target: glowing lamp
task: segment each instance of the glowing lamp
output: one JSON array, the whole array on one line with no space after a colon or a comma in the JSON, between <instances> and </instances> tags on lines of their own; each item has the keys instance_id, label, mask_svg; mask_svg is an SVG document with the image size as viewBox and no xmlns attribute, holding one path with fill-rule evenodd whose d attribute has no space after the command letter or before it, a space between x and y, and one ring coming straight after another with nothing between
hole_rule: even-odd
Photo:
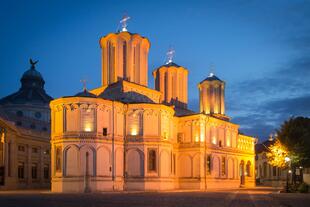
<instances>
[{"instance_id":1,"label":"glowing lamp","mask_svg":"<svg viewBox=\"0 0 310 207\"><path fill-rule=\"evenodd\" d=\"M138 134L137 128L134 127L133 129L132 127L131 134L133 136L139 135Z\"/></svg>"},{"instance_id":2,"label":"glowing lamp","mask_svg":"<svg viewBox=\"0 0 310 207\"><path fill-rule=\"evenodd\" d=\"M285 162L289 162L291 159L289 157L285 157Z\"/></svg>"},{"instance_id":3,"label":"glowing lamp","mask_svg":"<svg viewBox=\"0 0 310 207\"><path fill-rule=\"evenodd\" d=\"M85 124L84 131L89 132L93 131L92 130L92 127L90 123L86 123L88 124Z\"/></svg>"},{"instance_id":4,"label":"glowing lamp","mask_svg":"<svg viewBox=\"0 0 310 207\"><path fill-rule=\"evenodd\" d=\"M215 144L216 144L216 137L213 137L212 139L212 143Z\"/></svg>"}]
</instances>

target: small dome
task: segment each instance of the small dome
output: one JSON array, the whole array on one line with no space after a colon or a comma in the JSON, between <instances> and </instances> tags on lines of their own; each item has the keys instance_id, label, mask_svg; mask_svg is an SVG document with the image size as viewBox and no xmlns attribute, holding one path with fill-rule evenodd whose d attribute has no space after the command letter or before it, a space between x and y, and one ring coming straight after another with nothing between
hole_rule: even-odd
<instances>
[{"instance_id":1,"label":"small dome","mask_svg":"<svg viewBox=\"0 0 310 207\"><path fill-rule=\"evenodd\" d=\"M224 82L212 73L211 72L207 78L200 82L201 83L205 81L217 81Z\"/></svg>"},{"instance_id":2,"label":"small dome","mask_svg":"<svg viewBox=\"0 0 310 207\"><path fill-rule=\"evenodd\" d=\"M94 94L85 89L83 91L78 93L75 95L73 96L80 97L91 97L95 98L98 97Z\"/></svg>"},{"instance_id":3,"label":"small dome","mask_svg":"<svg viewBox=\"0 0 310 207\"><path fill-rule=\"evenodd\" d=\"M172 66L175 67L182 67L177 64L173 62L170 62L162 66L170 67Z\"/></svg>"},{"instance_id":4,"label":"small dome","mask_svg":"<svg viewBox=\"0 0 310 207\"><path fill-rule=\"evenodd\" d=\"M41 72L39 72L33 68L32 68L28 70L24 72L24 73L22 77L22 79L31 79L29 78L34 79L38 79L43 80L43 78L41 74L39 73Z\"/></svg>"}]
</instances>

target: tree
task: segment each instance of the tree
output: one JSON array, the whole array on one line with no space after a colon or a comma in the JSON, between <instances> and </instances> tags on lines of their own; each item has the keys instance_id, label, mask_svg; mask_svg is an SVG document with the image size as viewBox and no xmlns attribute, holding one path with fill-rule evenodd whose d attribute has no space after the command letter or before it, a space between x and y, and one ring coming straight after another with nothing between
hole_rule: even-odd
<instances>
[{"instance_id":1,"label":"tree","mask_svg":"<svg viewBox=\"0 0 310 207\"><path fill-rule=\"evenodd\" d=\"M297 117L295 118L293 117L281 124L281 128L277 132L279 141L287 148L288 154L291 159L292 165L297 166L310 167L310 119L305 117Z\"/></svg>"},{"instance_id":2,"label":"tree","mask_svg":"<svg viewBox=\"0 0 310 207\"><path fill-rule=\"evenodd\" d=\"M274 143L268 147L269 151L270 152L267 152L268 163L273 166L281 168L286 167L285 157L289 156L288 155L288 152L286 147L277 139L276 139Z\"/></svg>"}]
</instances>

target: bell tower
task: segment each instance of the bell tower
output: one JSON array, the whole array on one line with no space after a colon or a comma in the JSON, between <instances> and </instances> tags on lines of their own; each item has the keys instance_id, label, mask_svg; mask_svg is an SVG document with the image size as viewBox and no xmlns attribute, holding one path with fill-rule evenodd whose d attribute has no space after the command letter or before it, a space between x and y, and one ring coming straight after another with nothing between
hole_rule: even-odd
<instances>
[{"instance_id":1,"label":"bell tower","mask_svg":"<svg viewBox=\"0 0 310 207\"><path fill-rule=\"evenodd\" d=\"M200 101L200 112L203 113L208 114L212 114L225 115L225 104L224 100L225 86L225 82L221 80L216 76L212 73L210 73L208 77L198 84L199 93Z\"/></svg>"},{"instance_id":2,"label":"bell tower","mask_svg":"<svg viewBox=\"0 0 310 207\"><path fill-rule=\"evenodd\" d=\"M139 35L140 34L134 34L127 31L127 23L129 17L125 16L120 22L122 25L122 29L117 33L111 33L105 36L100 39L100 46L102 50L102 86L107 86L120 80L126 80L140 85L147 86L148 80L148 54L150 46L150 43L148 39Z\"/></svg>"},{"instance_id":3,"label":"bell tower","mask_svg":"<svg viewBox=\"0 0 310 207\"><path fill-rule=\"evenodd\" d=\"M187 90L188 80L187 81L188 74L188 70L183 67L178 65L172 61L174 52L171 48L167 53L167 57L168 61L163 65L153 71L153 75L155 80L155 89L161 92L161 102L164 103L173 105L178 108L182 108L186 109L188 100L187 94L188 88Z\"/></svg>"}]
</instances>

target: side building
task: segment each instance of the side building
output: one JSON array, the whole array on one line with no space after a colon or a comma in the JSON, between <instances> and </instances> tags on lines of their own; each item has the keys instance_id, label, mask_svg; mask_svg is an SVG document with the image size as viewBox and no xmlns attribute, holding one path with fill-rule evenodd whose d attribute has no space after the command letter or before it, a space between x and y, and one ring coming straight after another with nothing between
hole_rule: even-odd
<instances>
[{"instance_id":1,"label":"side building","mask_svg":"<svg viewBox=\"0 0 310 207\"><path fill-rule=\"evenodd\" d=\"M50 115L49 102L53 99L44 90L45 81L41 75L36 69L32 61L32 67L24 73L21 79L21 87L17 92L0 99L0 135L1 139L0 146L0 190L34 188L49 188L50 184Z\"/></svg>"},{"instance_id":2,"label":"side building","mask_svg":"<svg viewBox=\"0 0 310 207\"><path fill-rule=\"evenodd\" d=\"M148 52L151 44L147 38L123 30L117 33L112 33L100 39L100 44L102 51L102 85L98 88L88 91L85 87L82 92L72 96L65 96L54 100L50 103L51 113L51 138L52 192L72 192L126 190L155 190L192 189L201 190L215 188L228 188L255 185L255 161L254 146L257 139L239 133L239 126L231 122L229 117L225 116L225 106L224 101L225 83L212 73L198 85L200 101L200 112L191 111L187 107L187 85L188 69L175 63L171 60L153 71L153 75L155 79L155 89L148 88Z\"/></svg>"}]
</instances>

